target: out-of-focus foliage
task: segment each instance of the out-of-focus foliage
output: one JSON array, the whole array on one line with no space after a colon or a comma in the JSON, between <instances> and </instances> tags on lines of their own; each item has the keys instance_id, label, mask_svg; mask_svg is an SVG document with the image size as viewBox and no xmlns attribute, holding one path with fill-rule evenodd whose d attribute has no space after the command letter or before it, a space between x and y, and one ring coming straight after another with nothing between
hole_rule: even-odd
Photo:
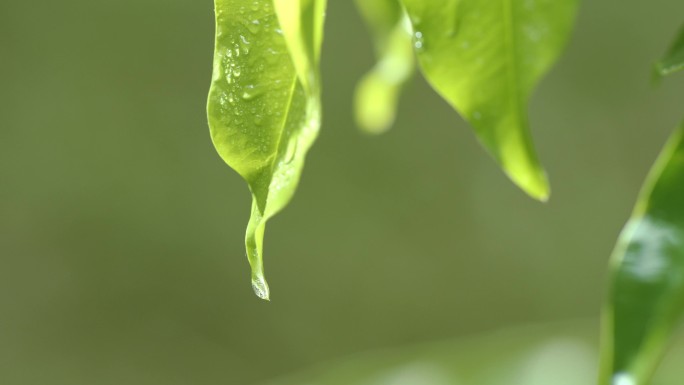
<instances>
[{"instance_id":1,"label":"out-of-focus foliage","mask_svg":"<svg viewBox=\"0 0 684 385\"><path fill-rule=\"evenodd\" d=\"M528 125L527 104L534 88L562 52L570 35L574 22L578 0L495 1L489 0L402 0L413 24L415 43L420 65L428 81L472 126L480 140L512 180L531 196L545 201L550 193L547 178L540 164L532 143Z\"/></svg>"},{"instance_id":2,"label":"out-of-focus foliage","mask_svg":"<svg viewBox=\"0 0 684 385\"><path fill-rule=\"evenodd\" d=\"M508 385L512 384L531 385L585 385L595 383L597 350L595 329L587 323L573 323L539 326L511 329L454 341L446 341L360 355L337 362L319 366L314 369L269 382L264 385L423 385ZM683 368L674 360L668 363L657 377L657 384L677 384L684 372ZM684 353L684 343L680 342L675 348L676 353ZM633 384L632 382L615 382L616 385Z\"/></svg>"},{"instance_id":3,"label":"out-of-focus foliage","mask_svg":"<svg viewBox=\"0 0 684 385\"><path fill-rule=\"evenodd\" d=\"M612 283L608 304L605 310L601 384L610 385L628 384L645 385L654 371L682 314L684 300L684 125L673 136L649 176L632 218L626 226L616 247L612 261Z\"/></svg>"},{"instance_id":4,"label":"out-of-focus foliage","mask_svg":"<svg viewBox=\"0 0 684 385\"><path fill-rule=\"evenodd\" d=\"M246 248L252 271L252 286L258 297L269 299L269 290L263 272L263 240L266 222L286 206L292 197L298 183L306 154L316 137L320 126L320 91L318 69L325 3L321 0L305 1L289 4L267 0L216 0L216 40L213 75L208 104L208 116L213 142L222 158L246 180L253 195L252 212L246 235Z\"/></svg>"},{"instance_id":5,"label":"out-of-focus foliage","mask_svg":"<svg viewBox=\"0 0 684 385\"><path fill-rule=\"evenodd\" d=\"M658 72L661 76L664 76L680 70L684 69L684 25L678 35L666 54L657 65L656 68Z\"/></svg>"},{"instance_id":6,"label":"out-of-focus foliage","mask_svg":"<svg viewBox=\"0 0 684 385\"><path fill-rule=\"evenodd\" d=\"M415 67L412 39L411 26L398 0L356 0L356 4L361 14L365 20L372 34L377 58L377 62L371 71L364 76L357 86L355 97L355 115L358 125L365 131L369 133L380 133L386 131L394 122L396 115L398 102L401 90L406 82L410 79Z\"/></svg>"},{"instance_id":7,"label":"out-of-focus foliage","mask_svg":"<svg viewBox=\"0 0 684 385\"><path fill-rule=\"evenodd\" d=\"M623 230L612 257L612 281L607 305L604 309L602 359L600 385L619 385L624 384L643 385L647 384L655 370L684 311L684 123L672 136L649 175L631 219ZM658 66L661 75L665 75L684 67L684 30Z\"/></svg>"}]
</instances>

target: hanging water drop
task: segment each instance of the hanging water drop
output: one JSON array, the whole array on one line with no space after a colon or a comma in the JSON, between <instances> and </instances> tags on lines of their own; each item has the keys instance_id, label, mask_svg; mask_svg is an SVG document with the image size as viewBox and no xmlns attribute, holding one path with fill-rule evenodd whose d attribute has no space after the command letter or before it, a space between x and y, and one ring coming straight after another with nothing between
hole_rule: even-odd
<instances>
[{"instance_id":1,"label":"hanging water drop","mask_svg":"<svg viewBox=\"0 0 684 385\"><path fill-rule=\"evenodd\" d=\"M252 279L252 287L255 294L260 298L266 300L270 300L270 293L269 288L263 276L254 276Z\"/></svg>"}]
</instances>

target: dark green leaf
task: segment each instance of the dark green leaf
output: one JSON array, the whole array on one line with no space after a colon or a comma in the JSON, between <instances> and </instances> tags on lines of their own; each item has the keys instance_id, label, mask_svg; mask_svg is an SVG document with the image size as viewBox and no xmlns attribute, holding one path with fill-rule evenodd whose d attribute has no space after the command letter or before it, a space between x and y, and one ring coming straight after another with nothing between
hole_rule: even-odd
<instances>
[{"instance_id":1,"label":"dark green leaf","mask_svg":"<svg viewBox=\"0 0 684 385\"><path fill-rule=\"evenodd\" d=\"M372 70L362 79L357 87L355 98L355 115L358 125L365 131L369 133L380 133L389 129L395 119L398 100L401 89L414 72L415 62L412 44L411 27L398 0L356 0L357 6L369 26L374 38L376 54L378 61Z\"/></svg>"},{"instance_id":2,"label":"dark green leaf","mask_svg":"<svg viewBox=\"0 0 684 385\"><path fill-rule=\"evenodd\" d=\"M577 0L402 0L413 24L416 51L424 74L433 87L472 125L479 139L495 158L513 181L534 198L546 200L550 192L546 176L535 153L529 131L526 108L529 97L538 82L556 60L565 45L572 28L577 6Z\"/></svg>"},{"instance_id":3,"label":"dark green leaf","mask_svg":"<svg viewBox=\"0 0 684 385\"><path fill-rule=\"evenodd\" d=\"M633 215L621 235L612 258L612 280L608 303L605 310L604 319L601 385L645 385L653 372L684 309L684 125L672 137L650 174Z\"/></svg>"},{"instance_id":4,"label":"dark green leaf","mask_svg":"<svg viewBox=\"0 0 684 385\"><path fill-rule=\"evenodd\" d=\"M303 167L305 156L316 137L320 126L320 107L317 65L322 37L322 25L325 1L302 1L299 8L292 5L287 14L278 14L272 0L215 0L217 29L213 75L208 104L208 119L213 142L223 160L240 174L247 182L253 197L252 210L246 236L247 255L252 269L252 284L257 296L269 299L269 290L263 274L263 239L266 221L286 206L294 193Z\"/></svg>"}]
</instances>

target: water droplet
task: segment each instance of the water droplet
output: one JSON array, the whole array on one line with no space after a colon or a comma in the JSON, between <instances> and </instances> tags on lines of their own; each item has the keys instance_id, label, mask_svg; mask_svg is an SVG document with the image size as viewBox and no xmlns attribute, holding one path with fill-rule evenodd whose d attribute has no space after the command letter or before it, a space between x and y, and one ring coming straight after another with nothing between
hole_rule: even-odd
<instances>
[{"instance_id":1,"label":"water droplet","mask_svg":"<svg viewBox=\"0 0 684 385\"><path fill-rule=\"evenodd\" d=\"M252 278L252 287L255 294L260 298L266 300L270 300L270 295L269 288L265 280L262 276L256 276Z\"/></svg>"},{"instance_id":2,"label":"water droplet","mask_svg":"<svg viewBox=\"0 0 684 385\"><path fill-rule=\"evenodd\" d=\"M259 32L260 28L260 24L259 20L254 19L251 23L247 23L246 27L252 34L256 34Z\"/></svg>"},{"instance_id":3,"label":"water droplet","mask_svg":"<svg viewBox=\"0 0 684 385\"><path fill-rule=\"evenodd\" d=\"M417 30L414 34L414 47L418 50L419 50L423 49L424 45L424 37L422 32L418 31Z\"/></svg>"},{"instance_id":4,"label":"water droplet","mask_svg":"<svg viewBox=\"0 0 684 385\"><path fill-rule=\"evenodd\" d=\"M264 93L265 89L263 86L253 85L248 85L244 87L243 92L242 98L245 100L250 100L255 98L259 96Z\"/></svg>"},{"instance_id":5,"label":"water droplet","mask_svg":"<svg viewBox=\"0 0 684 385\"><path fill-rule=\"evenodd\" d=\"M627 373L622 372L624 373L619 373L614 376L613 379L612 384L615 385L636 385L637 383L635 379L630 375Z\"/></svg>"}]
</instances>

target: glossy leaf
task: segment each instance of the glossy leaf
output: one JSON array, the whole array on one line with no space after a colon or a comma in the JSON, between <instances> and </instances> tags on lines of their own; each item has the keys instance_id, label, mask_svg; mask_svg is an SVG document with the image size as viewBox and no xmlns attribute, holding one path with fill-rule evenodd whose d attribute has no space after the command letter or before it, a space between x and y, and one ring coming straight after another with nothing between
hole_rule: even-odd
<instances>
[{"instance_id":1,"label":"glossy leaf","mask_svg":"<svg viewBox=\"0 0 684 385\"><path fill-rule=\"evenodd\" d=\"M534 88L562 52L571 31L577 7L577 0L402 0L413 24L415 47L423 73L432 85L473 127L479 139L513 181L534 198L546 200L550 192L547 179L534 150L528 126L527 103Z\"/></svg>"},{"instance_id":2,"label":"glossy leaf","mask_svg":"<svg viewBox=\"0 0 684 385\"><path fill-rule=\"evenodd\" d=\"M320 52L323 36L323 27L326 5L326 0L274 0L275 7L285 39L291 53L294 64L303 86L308 93L313 94L320 92L320 78L318 69L320 58Z\"/></svg>"},{"instance_id":3,"label":"glossy leaf","mask_svg":"<svg viewBox=\"0 0 684 385\"><path fill-rule=\"evenodd\" d=\"M356 0L357 7L368 25L373 36L377 59L377 63L374 67L358 84L355 96L355 117L360 128L369 133L381 133L390 128L395 119L399 95L404 84L409 80L415 69L415 62L412 43L412 37L410 24L398 0Z\"/></svg>"},{"instance_id":4,"label":"glossy leaf","mask_svg":"<svg viewBox=\"0 0 684 385\"><path fill-rule=\"evenodd\" d=\"M657 72L662 76L664 76L680 70L684 69L684 27L682 27L677 38L672 44L665 56L656 66Z\"/></svg>"},{"instance_id":5,"label":"glossy leaf","mask_svg":"<svg viewBox=\"0 0 684 385\"><path fill-rule=\"evenodd\" d=\"M266 221L286 206L294 193L303 167L306 154L316 137L320 126L320 107L317 65L322 35L323 1L302 2L298 16L278 14L272 0L215 0L217 26L213 76L208 101L208 119L213 142L222 159L246 180L253 197L251 215L246 234L247 256L252 269L252 284L256 294L263 299L269 299L269 289L263 274L263 239Z\"/></svg>"},{"instance_id":6,"label":"glossy leaf","mask_svg":"<svg viewBox=\"0 0 684 385\"><path fill-rule=\"evenodd\" d=\"M604 313L601 385L645 385L653 372L684 310L684 125L672 137L650 174L633 215L621 235L612 258L612 280L608 303Z\"/></svg>"}]
</instances>

